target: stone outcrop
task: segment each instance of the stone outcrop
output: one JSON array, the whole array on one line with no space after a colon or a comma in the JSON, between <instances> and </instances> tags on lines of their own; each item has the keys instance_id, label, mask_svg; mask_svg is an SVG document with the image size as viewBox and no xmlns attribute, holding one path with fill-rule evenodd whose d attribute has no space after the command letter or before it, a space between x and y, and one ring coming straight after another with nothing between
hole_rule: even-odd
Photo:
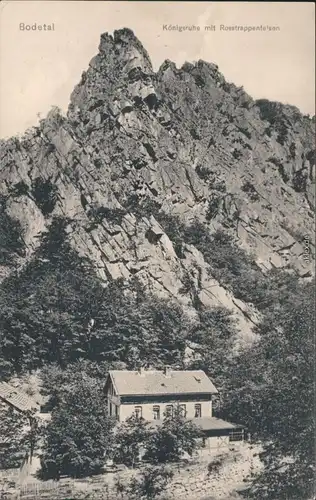
<instances>
[{"instance_id":1,"label":"stone outcrop","mask_svg":"<svg viewBox=\"0 0 316 500\"><path fill-rule=\"evenodd\" d=\"M69 241L81 256L91 261L103 280L122 278L127 279L135 275L152 291L166 297L174 297L189 308L192 302L189 293L181 294L184 276L190 273L200 300L207 305L226 305L234 312L243 331L249 331L256 322L256 314L249 305L241 304L211 276L203 257L194 247L184 246L184 259L179 259L172 243L172 239L159 224L154 212L139 215L138 208L142 200L150 200L158 210L178 216L185 224L197 218L212 232L221 227L246 250L253 252L262 269L291 267L303 278L312 274L314 251L314 205L315 160L314 145L315 120L302 115L296 108L263 100L255 101L240 88L228 83L215 65L202 61L193 64L185 63L179 70L171 61L165 61L155 74L148 54L134 34L128 28L101 35L98 55L93 58L71 95L67 117L54 107L38 127L28 130L23 137L1 141L0 195L4 199L6 212L21 225L26 254L18 258L21 266L32 255L41 235L56 216L67 218ZM305 257L307 241L309 258Z\"/></svg>"}]
</instances>

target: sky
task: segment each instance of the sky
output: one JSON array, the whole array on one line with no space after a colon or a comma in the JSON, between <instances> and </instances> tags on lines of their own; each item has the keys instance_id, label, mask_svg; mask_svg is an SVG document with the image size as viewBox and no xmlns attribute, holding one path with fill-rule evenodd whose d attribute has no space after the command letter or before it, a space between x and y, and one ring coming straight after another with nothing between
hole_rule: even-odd
<instances>
[{"instance_id":1,"label":"sky","mask_svg":"<svg viewBox=\"0 0 316 500\"><path fill-rule=\"evenodd\" d=\"M304 114L315 115L315 6L308 2L219 2L85 1L3 0L0 4L0 137L5 138L22 133L29 127L35 125L55 105L66 111L71 93L93 56L97 53L101 33L113 31L125 27L131 28L150 54L155 71L166 58L174 61L179 68L185 61L193 62L201 59L218 64L227 81L243 87L254 98L266 98L297 106ZM221 25L227 27L236 25L247 26L268 26L275 30L257 31L231 31L221 29ZM19 29L21 24L54 24L54 31L28 31ZM194 25L200 27L200 31L184 32L164 30L164 25ZM215 26L215 31L204 31L206 26Z\"/></svg>"}]
</instances>

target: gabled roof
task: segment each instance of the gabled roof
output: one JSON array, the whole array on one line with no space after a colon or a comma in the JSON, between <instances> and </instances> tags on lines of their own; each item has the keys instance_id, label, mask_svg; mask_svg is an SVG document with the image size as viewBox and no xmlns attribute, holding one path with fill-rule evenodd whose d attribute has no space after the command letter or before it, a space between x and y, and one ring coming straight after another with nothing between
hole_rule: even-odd
<instances>
[{"instance_id":1,"label":"gabled roof","mask_svg":"<svg viewBox=\"0 0 316 500\"><path fill-rule=\"evenodd\" d=\"M192 371L183 371L171 370L166 375L164 371L150 370L146 370L142 372L137 371L119 370L111 370L109 374L116 392L119 396L179 394L194 394L199 393L214 394L219 393L204 371L200 370Z\"/></svg>"},{"instance_id":2,"label":"gabled roof","mask_svg":"<svg viewBox=\"0 0 316 500\"><path fill-rule=\"evenodd\" d=\"M24 393L19 391L19 390L5 382L0 382L0 400L1 400L17 409L18 410L23 412L31 410L39 410L40 408L39 404L35 400L28 396Z\"/></svg>"}]
</instances>

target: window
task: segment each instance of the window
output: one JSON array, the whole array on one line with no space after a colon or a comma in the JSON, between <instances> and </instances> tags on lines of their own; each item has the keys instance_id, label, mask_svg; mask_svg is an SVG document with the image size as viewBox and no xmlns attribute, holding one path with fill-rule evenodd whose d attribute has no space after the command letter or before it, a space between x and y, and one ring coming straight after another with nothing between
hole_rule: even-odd
<instances>
[{"instance_id":1,"label":"window","mask_svg":"<svg viewBox=\"0 0 316 500\"><path fill-rule=\"evenodd\" d=\"M134 412L136 419L138 419L142 418L142 407L140 406L135 406Z\"/></svg>"},{"instance_id":2,"label":"window","mask_svg":"<svg viewBox=\"0 0 316 500\"><path fill-rule=\"evenodd\" d=\"M119 420L119 408L116 404L115 406L115 415L117 420Z\"/></svg>"},{"instance_id":3,"label":"window","mask_svg":"<svg viewBox=\"0 0 316 500\"><path fill-rule=\"evenodd\" d=\"M160 420L160 406L156 405L157 406L153 406L153 419L156 420Z\"/></svg>"},{"instance_id":4,"label":"window","mask_svg":"<svg viewBox=\"0 0 316 500\"><path fill-rule=\"evenodd\" d=\"M168 416L172 416L173 412L173 405L166 405L165 415Z\"/></svg>"},{"instance_id":5,"label":"window","mask_svg":"<svg viewBox=\"0 0 316 500\"><path fill-rule=\"evenodd\" d=\"M179 412L181 416L186 417L187 412L186 409L186 404L180 404L179 407Z\"/></svg>"},{"instance_id":6,"label":"window","mask_svg":"<svg viewBox=\"0 0 316 500\"><path fill-rule=\"evenodd\" d=\"M244 439L244 431L242 430L234 430L229 433L229 440L230 442L237 441L243 441Z\"/></svg>"},{"instance_id":7,"label":"window","mask_svg":"<svg viewBox=\"0 0 316 500\"><path fill-rule=\"evenodd\" d=\"M109 406L109 415L111 418L112 414L112 403L110 403Z\"/></svg>"},{"instance_id":8,"label":"window","mask_svg":"<svg viewBox=\"0 0 316 500\"><path fill-rule=\"evenodd\" d=\"M201 404L195 404L195 418L201 418L202 414Z\"/></svg>"},{"instance_id":9,"label":"window","mask_svg":"<svg viewBox=\"0 0 316 500\"><path fill-rule=\"evenodd\" d=\"M201 441L202 447L202 448L206 448L207 442L207 438L203 437L202 438L202 443Z\"/></svg>"}]
</instances>

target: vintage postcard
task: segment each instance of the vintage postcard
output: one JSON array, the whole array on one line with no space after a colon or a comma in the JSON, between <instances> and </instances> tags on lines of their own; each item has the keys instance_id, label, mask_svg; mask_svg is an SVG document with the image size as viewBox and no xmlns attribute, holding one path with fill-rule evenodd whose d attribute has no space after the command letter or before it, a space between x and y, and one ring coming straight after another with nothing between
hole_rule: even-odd
<instances>
[{"instance_id":1,"label":"vintage postcard","mask_svg":"<svg viewBox=\"0 0 316 500\"><path fill-rule=\"evenodd\" d=\"M54 1L3 0L0 7L0 497L9 500L315 500L315 5L305 2Z\"/></svg>"}]
</instances>

